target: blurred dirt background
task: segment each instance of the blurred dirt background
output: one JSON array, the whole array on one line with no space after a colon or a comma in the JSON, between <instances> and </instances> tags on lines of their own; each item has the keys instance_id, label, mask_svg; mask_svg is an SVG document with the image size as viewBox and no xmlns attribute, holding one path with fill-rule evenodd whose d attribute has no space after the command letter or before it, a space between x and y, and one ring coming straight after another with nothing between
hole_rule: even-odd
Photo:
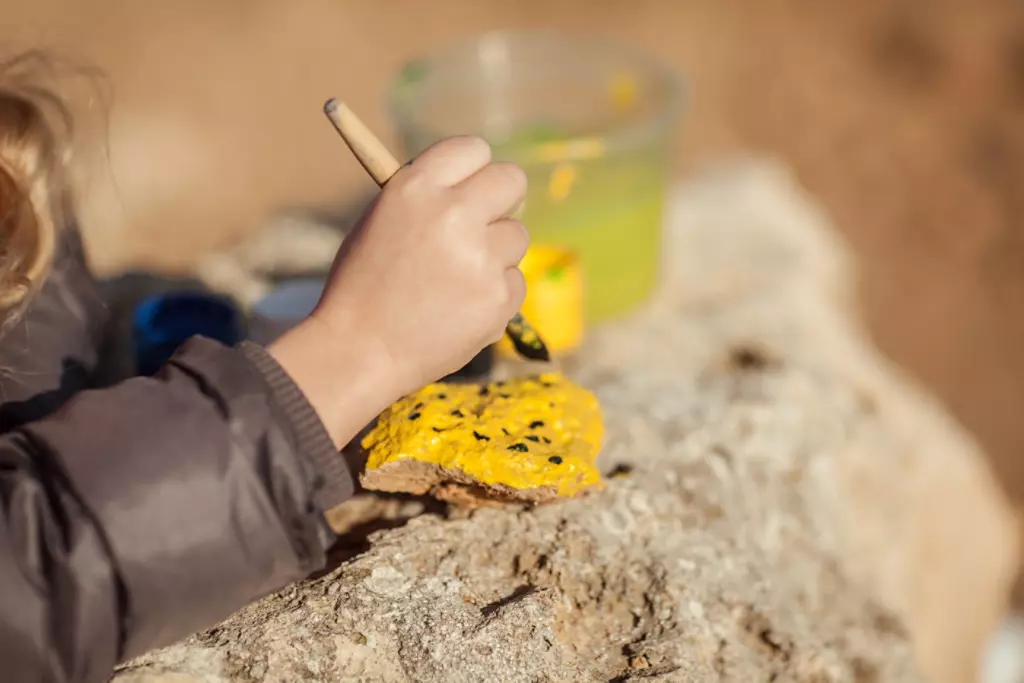
<instances>
[{"instance_id":1,"label":"blurred dirt background","mask_svg":"<svg viewBox=\"0 0 1024 683\"><path fill-rule=\"evenodd\" d=\"M1009 493L1024 502L1024 161L1024 5L1006 0L911 1L733 0L476 0L308 0L286 3L269 0L182 0L172 3L130 3L111 0L2 0L0 44L5 52L38 46L104 70L114 106L88 106L85 86L78 103L82 128L105 132L108 144L79 150L91 173L81 200L97 267L108 272L132 262L172 268L255 227L267 212L283 205L340 206L372 188L321 117L320 105L331 94L346 97L379 131L390 132L383 96L393 74L410 57L490 28L551 25L639 43L686 75L693 99L679 138L679 172L724 155L754 152L776 155L793 165L803 182L819 197L862 257L865 315L882 349L931 386L988 449Z\"/></svg>"}]
</instances>

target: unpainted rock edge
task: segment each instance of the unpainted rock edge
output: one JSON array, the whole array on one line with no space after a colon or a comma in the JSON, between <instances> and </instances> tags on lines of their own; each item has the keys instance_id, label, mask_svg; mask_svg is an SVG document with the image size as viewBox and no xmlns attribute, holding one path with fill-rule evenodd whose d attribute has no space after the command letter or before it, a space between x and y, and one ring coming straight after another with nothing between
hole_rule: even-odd
<instances>
[{"instance_id":1,"label":"unpainted rock edge","mask_svg":"<svg viewBox=\"0 0 1024 683\"><path fill-rule=\"evenodd\" d=\"M530 489L517 489L503 484L485 485L458 469L410 459L392 461L363 473L359 479L366 489L387 492L400 492L418 495L432 495L444 501L468 508L487 507L498 507L508 504L529 504L534 505L551 503L558 498L557 491L552 487L541 487ZM582 497L600 489L600 486L591 486L580 491L574 497Z\"/></svg>"}]
</instances>

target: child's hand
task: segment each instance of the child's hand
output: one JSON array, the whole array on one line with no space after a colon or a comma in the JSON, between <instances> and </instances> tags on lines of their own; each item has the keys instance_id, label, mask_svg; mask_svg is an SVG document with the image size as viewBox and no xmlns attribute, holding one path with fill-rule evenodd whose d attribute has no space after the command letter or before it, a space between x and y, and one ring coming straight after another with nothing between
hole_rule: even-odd
<instances>
[{"instance_id":1,"label":"child's hand","mask_svg":"<svg viewBox=\"0 0 1024 683\"><path fill-rule=\"evenodd\" d=\"M399 390L407 393L462 367L485 346L498 340L525 297L525 281L517 266L528 248L528 235L521 223L507 218L525 198L526 175L515 165L491 162L491 148L481 139L464 137L446 140L433 146L393 176L340 251L331 280L314 315L346 337L356 333L372 336L391 362Z\"/></svg>"},{"instance_id":2,"label":"child's hand","mask_svg":"<svg viewBox=\"0 0 1024 683\"><path fill-rule=\"evenodd\" d=\"M439 142L401 170L390 180L339 252L327 287L312 317L274 343L269 350L287 370L313 404L339 446L393 400L462 367L485 346L500 339L506 325L524 301L526 286L518 265L529 245L528 233L519 222L507 218L523 201L526 189L525 173L513 164L492 163L490 147L481 139L462 137Z\"/></svg>"}]
</instances>

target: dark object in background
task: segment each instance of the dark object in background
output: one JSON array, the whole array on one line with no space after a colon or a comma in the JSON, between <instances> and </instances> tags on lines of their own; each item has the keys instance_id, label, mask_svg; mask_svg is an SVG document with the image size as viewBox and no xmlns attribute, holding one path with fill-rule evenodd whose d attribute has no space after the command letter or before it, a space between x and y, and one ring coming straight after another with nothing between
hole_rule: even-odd
<instances>
[{"instance_id":1,"label":"dark object in background","mask_svg":"<svg viewBox=\"0 0 1024 683\"><path fill-rule=\"evenodd\" d=\"M102 294L109 312L109 320L100 355L100 364L97 375L99 385L108 386L136 375L134 348L133 318L135 310L142 301L156 294L181 290L196 291L202 290L203 286L199 281L189 278L162 276L146 272L134 271L101 281Z\"/></svg>"},{"instance_id":2,"label":"dark object in background","mask_svg":"<svg viewBox=\"0 0 1024 683\"><path fill-rule=\"evenodd\" d=\"M180 291L155 294L142 301L135 309L132 324L136 374L148 376L155 373L188 338L198 335L231 347L245 339L245 328L243 314L229 298L204 291Z\"/></svg>"},{"instance_id":3,"label":"dark object in background","mask_svg":"<svg viewBox=\"0 0 1024 683\"><path fill-rule=\"evenodd\" d=\"M190 278L170 277L144 272L131 272L102 281L101 285L109 313L109 322L102 349L97 377L99 386L107 386L140 374L136 358L136 338L135 321L136 311L143 302L155 296L184 292L211 294L199 281Z\"/></svg>"}]
</instances>

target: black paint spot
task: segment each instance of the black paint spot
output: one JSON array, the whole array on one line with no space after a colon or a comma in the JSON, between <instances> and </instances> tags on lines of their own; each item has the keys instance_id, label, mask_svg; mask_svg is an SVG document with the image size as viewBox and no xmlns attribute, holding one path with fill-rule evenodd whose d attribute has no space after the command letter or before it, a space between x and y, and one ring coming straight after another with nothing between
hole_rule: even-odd
<instances>
[{"instance_id":1,"label":"black paint spot","mask_svg":"<svg viewBox=\"0 0 1024 683\"><path fill-rule=\"evenodd\" d=\"M632 473L635 469L633 465L623 463L617 465L609 472L609 476L613 477L618 476L626 476Z\"/></svg>"},{"instance_id":2,"label":"black paint spot","mask_svg":"<svg viewBox=\"0 0 1024 683\"><path fill-rule=\"evenodd\" d=\"M542 427L546 424L542 421L538 420L530 423L529 427L530 429L534 429Z\"/></svg>"},{"instance_id":3,"label":"black paint spot","mask_svg":"<svg viewBox=\"0 0 1024 683\"><path fill-rule=\"evenodd\" d=\"M562 464L563 460L560 456L552 456L547 459L553 464Z\"/></svg>"},{"instance_id":4,"label":"black paint spot","mask_svg":"<svg viewBox=\"0 0 1024 683\"><path fill-rule=\"evenodd\" d=\"M499 394L501 398L507 399L511 398L511 395L506 393L502 393L500 394Z\"/></svg>"},{"instance_id":5,"label":"black paint spot","mask_svg":"<svg viewBox=\"0 0 1024 683\"><path fill-rule=\"evenodd\" d=\"M551 444L552 442L553 441L549 438L545 436L541 437L546 444Z\"/></svg>"},{"instance_id":6,"label":"black paint spot","mask_svg":"<svg viewBox=\"0 0 1024 683\"><path fill-rule=\"evenodd\" d=\"M479 392L480 397L481 396L487 396L490 392L488 387L486 386L482 386Z\"/></svg>"},{"instance_id":7,"label":"black paint spot","mask_svg":"<svg viewBox=\"0 0 1024 683\"><path fill-rule=\"evenodd\" d=\"M412 412L408 417L409 420L414 421L420 418L422 413L418 412Z\"/></svg>"},{"instance_id":8,"label":"black paint spot","mask_svg":"<svg viewBox=\"0 0 1024 683\"><path fill-rule=\"evenodd\" d=\"M441 433L448 430L446 430L435 426L431 429L436 433Z\"/></svg>"},{"instance_id":9,"label":"black paint spot","mask_svg":"<svg viewBox=\"0 0 1024 683\"><path fill-rule=\"evenodd\" d=\"M507 436L511 435L510 434L506 428L502 427L501 429L503 433Z\"/></svg>"},{"instance_id":10,"label":"black paint spot","mask_svg":"<svg viewBox=\"0 0 1024 683\"><path fill-rule=\"evenodd\" d=\"M414 407L414 410L420 410L424 407L424 403L420 402L421 403L417 403Z\"/></svg>"},{"instance_id":11,"label":"black paint spot","mask_svg":"<svg viewBox=\"0 0 1024 683\"><path fill-rule=\"evenodd\" d=\"M529 452L528 448L525 444L521 443L515 443L508 446L508 450L519 452Z\"/></svg>"},{"instance_id":12,"label":"black paint spot","mask_svg":"<svg viewBox=\"0 0 1024 683\"><path fill-rule=\"evenodd\" d=\"M437 397L438 399L443 400L447 399L447 394L443 393L439 393Z\"/></svg>"},{"instance_id":13,"label":"black paint spot","mask_svg":"<svg viewBox=\"0 0 1024 683\"><path fill-rule=\"evenodd\" d=\"M455 416L460 418L464 417L464 415L461 410L457 409L451 411L450 415Z\"/></svg>"},{"instance_id":14,"label":"black paint spot","mask_svg":"<svg viewBox=\"0 0 1024 683\"><path fill-rule=\"evenodd\" d=\"M539 443L540 441L539 437L538 437L534 435L528 435L524 438L535 443Z\"/></svg>"},{"instance_id":15,"label":"black paint spot","mask_svg":"<svg viewBox=\"0 0 1024 683\"><path fill-rule=\"evenodd\" d=\"M478 432L474 430L473 433L474 437L478 440L483 441L489 441L490 439L491 438Z\"/></svg>"}]
</instances>

